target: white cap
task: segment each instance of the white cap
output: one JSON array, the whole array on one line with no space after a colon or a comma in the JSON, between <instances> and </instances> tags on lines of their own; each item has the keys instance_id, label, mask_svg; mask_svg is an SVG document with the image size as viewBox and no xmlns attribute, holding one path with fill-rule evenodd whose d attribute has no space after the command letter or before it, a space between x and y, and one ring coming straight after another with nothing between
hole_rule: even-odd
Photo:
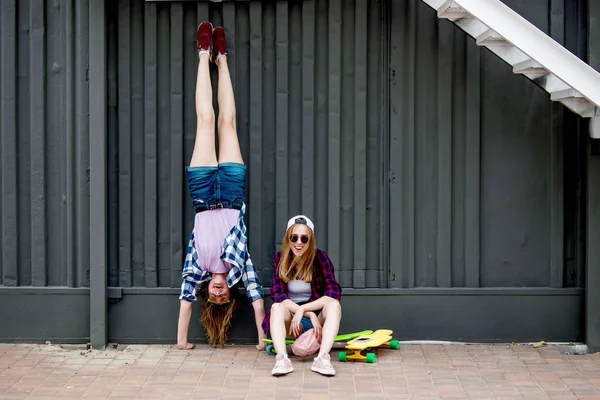
<instances>
[{"instance_id":1,"label":"white cap","mask_svg":"<svg viewBox=\"0 0 600 400\"><path fill-rule=\"evenodd\" d=\"M293 217L288 221L286 231L290 229L289 228L295 224L297 219L301 218L306 220L306 224L314 233L314 225L312 221L307 217L304 215L298 215Z\"/></svg>"}]
</instances>

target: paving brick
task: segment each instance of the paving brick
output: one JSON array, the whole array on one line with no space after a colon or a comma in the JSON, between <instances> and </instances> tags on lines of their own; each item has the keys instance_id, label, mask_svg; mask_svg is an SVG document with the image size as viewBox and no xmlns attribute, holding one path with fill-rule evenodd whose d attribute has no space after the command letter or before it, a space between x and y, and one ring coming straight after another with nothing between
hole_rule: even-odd
<instances>
[{"instance_id":1,"label":"paving brick","mask_svg":"<svg viewBox=\"0 0 600 400\"><path fill-rule=\"evenodd\" d=\"M97 399L177 398L186 399L366 399L440 399L530 398L535 399L600 399L600 355L566 356L550 346L538 349L523 345L403 345L399 351L379 350L377 364L358 362L339 363L333 355L336 377L324 377L311 371L312 357L292 357L295 372L283 377L272 377L270 372L275 360L264 352L258 352L251 346L227 346L224 350L201 346L189 351L175 351L172 346L123 346L103 352L64 348L56 345L0 345L0 399L19 398L66 400L72 398Z\"/></svg>"}]
</instances>

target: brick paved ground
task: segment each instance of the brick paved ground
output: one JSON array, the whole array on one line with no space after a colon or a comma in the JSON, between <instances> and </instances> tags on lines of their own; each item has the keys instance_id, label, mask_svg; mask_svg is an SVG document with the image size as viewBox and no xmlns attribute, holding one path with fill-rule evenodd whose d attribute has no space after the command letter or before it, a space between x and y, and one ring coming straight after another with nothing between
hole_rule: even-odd
<instances>
[{"instance_id":1,"label":"brick paved ground","mask_svg":"<svg viewBox=\"0 0 600 400\"><path fill-rule=\"evenodd\" d=\"M248 346L235 346L224 349L212 349L202 345L192 351L179 351L169 346L124 346L102 352L48 345L18 345L0 344L0 399L67 399L74 398L97 399L117 398L212 399L405 399L464 398L473 399L500 398L600 399L600 354L584 355L565 355L554 346L537 349L525 345L402 345L400 350L381 349L376 364L352 362L342 363L334 361L338 376L327 378L310 371L312 358L293 358L295 371L287 376L276 378L269 375L275 358Z\"/></svg>"}]
</instances>

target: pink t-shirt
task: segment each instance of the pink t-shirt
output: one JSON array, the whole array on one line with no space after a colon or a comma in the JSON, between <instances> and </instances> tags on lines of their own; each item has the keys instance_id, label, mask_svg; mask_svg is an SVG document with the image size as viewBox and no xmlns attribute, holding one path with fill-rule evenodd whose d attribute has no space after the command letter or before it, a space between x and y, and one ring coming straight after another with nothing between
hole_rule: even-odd
<instances>
[{"instance_id":1,"label":"pink t-shirt","mask_svg":"<svg viewBox=\"0 0 600 400\"><path fill-rule=\"evenodd\" d=\"M235 209L215 209L196 213L194 227L195 244L198 258L198 263L201 269L213 273L228 273L231 268L230 264L222 261L220 258L223 252L223 244L225 239L229 234L231 230L238 222L240 211Z\"/></svg>"}]
</instances>

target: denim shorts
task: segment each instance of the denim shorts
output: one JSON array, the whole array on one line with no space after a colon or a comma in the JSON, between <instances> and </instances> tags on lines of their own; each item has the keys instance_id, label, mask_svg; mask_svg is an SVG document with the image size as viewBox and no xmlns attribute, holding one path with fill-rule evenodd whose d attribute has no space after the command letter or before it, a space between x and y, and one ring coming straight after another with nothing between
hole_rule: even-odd
<instances>
[{"instance_id":1,"label":"denim shorts","mask_svg":"<svg viewBox=\"0 0 600 400\"><path fill-rule=\"evenodd\" d=\"M244 164L232 162L225 162L215 166L200 166L186 167L186 171L190 193L195 212L197 213L208 210L223 208L241 209L243 205L246 187L246 167Z\"/></svg>"},{"instance_id":2,"label":"denim shorts","mask_svg":"<svg viewBox=\"0 0 600 400\"><path fill-rule=\"evenodd\" d=\"M308 330L313 328L313 325L309 317L304 316L301 320L301 323L303 331L304 332L308 331Z\"/></svg>"},{"instance_id":3,"label":"denim shorts","mask_svg":"<svg viewBox=\"0 0 600 400\"><path fill-rule=\"evenodd\" d=\"M303 333L314 327L309 317L303 316L301 320L301 325L303 329ZM296 303L299 305L303 305L308 303L308 301L304 302ZM315 313L318 317L321 312L321 310L317 310L319 311L315 311Z\"/></svg>"}]
</instances>

